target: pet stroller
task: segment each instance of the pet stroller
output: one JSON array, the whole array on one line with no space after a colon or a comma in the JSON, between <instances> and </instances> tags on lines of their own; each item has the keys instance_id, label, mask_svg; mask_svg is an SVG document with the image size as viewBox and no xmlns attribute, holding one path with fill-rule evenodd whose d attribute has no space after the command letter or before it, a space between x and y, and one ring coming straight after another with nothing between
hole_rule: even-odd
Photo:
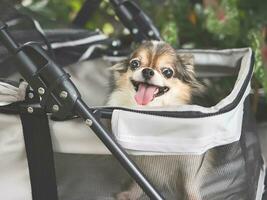
<instances>
[{"instance_id":1,"label":"pet stroller","mask_svg":"<svg viewBox=\"0 0 267 200\"><path fill-rule=\"evenodd\" d=\"M89 33L85 31L68 30L65 39L60 32L47 36L48 31L34 32L41 43L36 45L32 43L20 46L10 36L5 25L1 24L1 41L13 56L9 56L2 45L1 69L8 67L9 71L1 77L7 77L12 81L2 80L0 86L1 102L0 113L0 154L1 158L0 171L0 197L7 200L22 199L47 200L62 199L66 200L81 199L114 199L115 195L124 190L133 177L145 192L139 199L186 199L184 189L194 192L189 186L173 186L153 187L153 181L147 179L131 160L141 156L149 158L160 156L166 161L178 155L186 162L170 162L174 166L186 163L190 174L190 166L197 166L196 179L200 193L197 199L220 200L241 200L263 199L265 170L254 121L250 108L250 81L253 70L253 54L250 48L221 50L178 50L183 53L192 53L195 58L195 66L199 76L227 76L235 73L237 77L231 93L211 107L205 107L196 105L151 109L108 108L103 106L108 93L107 83L110 77L109 60L122 59L119 53L108 55L109 49L97 53L86 62L66 68L73 78L74 83L79 88L78 92L65 72L54 63L47 54L54 56L58 63L76 60L86 53L92 55L88 49L97 43L108 46L112 41L99 33ZM112 134L107 132L103 125L98 122L102 119L111 119ZM14 70L15 65L30 85L25 82L13 83L19 76ZM194 158L199 156L203 157L200 163L195 163ZM211 163L206 159L210 154L214 155ZM89 108L80 99L79 91L87 104ZM39 48L40 44L47 48L47 52ZM70 51L72 56L61 57ZM85 124L94 130L90 132ZM19 64L13 63L15 57ZM77 118L79 114L84 120ZM13 34L16 40L16 30Z\"/></svg>"}]
</instances>

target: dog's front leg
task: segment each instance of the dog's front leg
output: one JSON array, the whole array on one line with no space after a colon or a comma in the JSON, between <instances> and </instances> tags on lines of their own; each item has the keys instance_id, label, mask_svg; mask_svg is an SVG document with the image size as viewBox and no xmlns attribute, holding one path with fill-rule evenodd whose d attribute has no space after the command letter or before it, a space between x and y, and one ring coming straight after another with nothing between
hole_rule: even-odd
<instances>
[{"instance_id":1,"label":"dog's front leg","mask_svg":"<svg viewBox=\"0 0 267 200\"><path fill-rule=\"evenodd\" d=\"M142 196L143 192L143 191L140 187L136 182L133 182L130 187L129 190L121 192L116 195L116 199L119 200L137 200Z\"/></svg>"}]
</instances>

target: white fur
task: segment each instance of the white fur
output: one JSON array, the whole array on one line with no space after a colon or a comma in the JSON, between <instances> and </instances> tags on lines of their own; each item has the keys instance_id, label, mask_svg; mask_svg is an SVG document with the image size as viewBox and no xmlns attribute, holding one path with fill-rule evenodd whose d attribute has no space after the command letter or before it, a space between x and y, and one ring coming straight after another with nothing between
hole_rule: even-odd
<instances>
[{"instance_id":1,"label":"white fur","mask_svg":"<svg viewBox=\"0 0 267 200\"><path fill-rule=\"evenodd\" d=\"M134 98L136 92L133 87L127 90L123 90L117 89L111 94L107 103L107 106L124 107L138 107L142 106L138 104L137 103ZM181 100L180 102L178 98L175 98L179 95L179 91L174 89L170 88L170 90L161 96L157 97L154 98L151 102L144 106L147 106L160 107L167 106L182 105L185 103Z\"/></svg>"},{"instance_id":2,"label":"white fur","mask_svg":"<svg viewBox=\"0 0 267 200\"><path fill-rule=\"evenodd\" d=\"M164 87L162 86L166 86L165 81L162 76L163 75L159 74L156 70L152 70L154 71L154 73L153 77L149 80L146 82L149 84ZM139 82L143 82L146 80L143 78L142 71L144 68L141 68L137 70L133 73L132 79Z\"/></svg>"},{"instance_id":3,"label":"white fur","mask_svg":"<svg viewBox=\"0 0 267 200\"><path fill-rule=\"evenodd\" d=\"M180 105L185 104L184 100L178 96L182 96L182 88L180 91L179 88L186 87L185 85L180 82L180 85L178 84L174 86L174 85L169 84L167 80L160 75L157 71L154 70L155 74L152 79L148 81L148 83L154 85L164 87L162 86L166 86L169 87L169 91L162 95L154 98L153 100L146 105L144 106L149 106L158 107L167 106ZM129 77L127 82L129 83L123 87L118 87L113 91L109 97L107 104L108 106L131 107L139 107L142 105L138 105L134 98L136 94L136 92L131 82L130 83L130 79L132 79L136 81L142 82L145 80L144 79L141 72L142 70L143 69L139 69L134 72L132 77Z\"/></svg>"}]
</instances>

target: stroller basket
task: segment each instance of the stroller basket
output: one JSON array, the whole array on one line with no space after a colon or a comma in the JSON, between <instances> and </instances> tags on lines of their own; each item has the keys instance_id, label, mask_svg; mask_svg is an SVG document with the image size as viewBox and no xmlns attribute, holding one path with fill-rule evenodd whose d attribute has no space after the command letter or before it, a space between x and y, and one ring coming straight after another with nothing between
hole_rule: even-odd
<instances>
[{"instance_id":1,"label":"stroller basket","mask_svg":"<svg viewBox=\"0 0 267 200\"><path fill-rule=\"evenodd\" d=\"M179 50L179 52L194 54L196 70L201 77L201 72L208 69L210 74L219 74L218 69L223 68L230 74L238 74L235 84L230 94L212 107L205 107L194 105L186 105L177 107L140 109L118 108L110 108L102 107L108 94L106 84L110 77L110 73L107 69L108 62L100 58L67 68L85 101L99 111L106 111L112 114L111 124L113 134L120 145L127 150L133 159L145 174L155 171L152 177L148 176L150 180L165 199L189 199L195 197L200 200L232 199L253 200L259 200L262 196L264 183L264 167L254 122L249 103L250 84L253 68L253 56L250 48L242 49L216 50ZM118 164L109 151L91 131L88 135L88 130L78 118L66 121L57 121L49 120L49 124L53 146L56 174L58 198L66 200L70 199L116 199L116 195L123 191L127 190L127 186L133 182L123 168ZM29 91L25 91L25 86L16 87L6 82L2 82L0 89L1 93L0 140L1 157L5 161L0 166L1 199L34 199L32 183L29 173L32 169L28 168L23 134L26 130L23 122L21 106L30 105ZM169 184L163 185L156 182L162 174L173 177ZM181 172L179 176L170 175L172 167L184 171L187 167L186 176ZM137 199L148 199L145 193L141 193ZM26 99L23 103L19 97L26 92ZM151 163L148 170L142 159ZM187 183L190 178L194 177L194 181ZM41 114L33 112L31 116ZM33 131L39 131L37 126ZM10 192L16 188L16 193ZM14 109L10 112L12 106L18 110Z\"/></svg>"}]
</instances>

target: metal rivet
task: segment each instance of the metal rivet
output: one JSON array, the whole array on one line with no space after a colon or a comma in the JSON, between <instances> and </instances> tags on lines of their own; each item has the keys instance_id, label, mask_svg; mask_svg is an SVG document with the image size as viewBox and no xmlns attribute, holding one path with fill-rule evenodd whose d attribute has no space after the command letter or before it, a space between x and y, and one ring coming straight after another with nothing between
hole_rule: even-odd
<instances>
[{"instance_id":1,"label":"metal rivet","mask_svg":"<svg viewBox=\"0 0 267 200\"><path fill-rule=\"evenodd\" d=\"M41 96L42 95L45 93L45 89L41 87L39 89L38 87L38 92Z\"/></svg>"},{"instance_id":2,"label":"metal rivet","mask_svg":"<svg viewBox=\"0 0 267 200\"><path fill-rule=\"evenodd\" d=\"M133 30L132 28L132 33L135 34L136 34L140 31L136 28L134 28Z\"/></svg>"},{"instance_id":3,"label":"metal rivet","mask_svg":"<svg viewBox=\"0 0 267 200\"><path fill-rule=\"evenodd\" d=\"M92 120L88 119L85 120L86 125L91 126L92 126L93 123Z\"/></svg>"},{"instance_id":4,"label":"metal rivet","mask_svg":"<svg viewBox=\"0 0 267 200\"><path fill-rule=\"evenodd\" d=\"M33 111L34 111L32 107L28 107L27 110L28 113L33 113Z\"/></svg>"},{"instance_id":5,"label":"metal rivet","mask_svg":"<svg viewBox=\"0 0 267 200\"><path fill-rule=\"evenodd\" d=\"M148 33L148 36L153 36L154 34L154 33L151 29Z\"/></svg>"},{"instance_id":6,"label":"metal rivet","mask_svg":"<svg viewBox=\"0 0 267 200\"><path fill-rule=\"evenodd\" d=\"M31 99L35 98L34 97L34 95L31 91L29 94L28 92L28 97Z\"/></svg>"},{"instance_id":7,"label":"metal rivet","mask_svg":"<svg viewBox=\"0 0 267 200\"><path fill-rule=\"evenodd\" d=\"M61 96L59 97L64 99L67 98L68 94L66 91L61 91L59 96Z\"/></svg>"},{"instance_id":8,"label":"metal rivet","mask_svg":"<svg viewBox=\"0 0 267 200\"><path fill-rule=\"evenodd\" d=\"M115 56L118 55L118 51L113 51L113 55Z\"/></svg>"},{"instance_id":9,"label":"metal rivet","mask_svg":"<svg viewBox=\"0 0 267 200\"><path fill-rule=\"evenodd\" d=\"M115 47L119 45L117 44L119 44L117 40L113 40L115 41L112 41L112 46Z\"/></svg>"},{"instance_id":10,"label":"metal rivet","mask_svg":"<svg viewBox=\"0 0 267 200\"><path fill-rule=\"evenodd\" d=\"M53 112L58 112L59 110L59 106L55 104L55 106L54 104L52 108Z\"/></svg>"}]
</instances>

